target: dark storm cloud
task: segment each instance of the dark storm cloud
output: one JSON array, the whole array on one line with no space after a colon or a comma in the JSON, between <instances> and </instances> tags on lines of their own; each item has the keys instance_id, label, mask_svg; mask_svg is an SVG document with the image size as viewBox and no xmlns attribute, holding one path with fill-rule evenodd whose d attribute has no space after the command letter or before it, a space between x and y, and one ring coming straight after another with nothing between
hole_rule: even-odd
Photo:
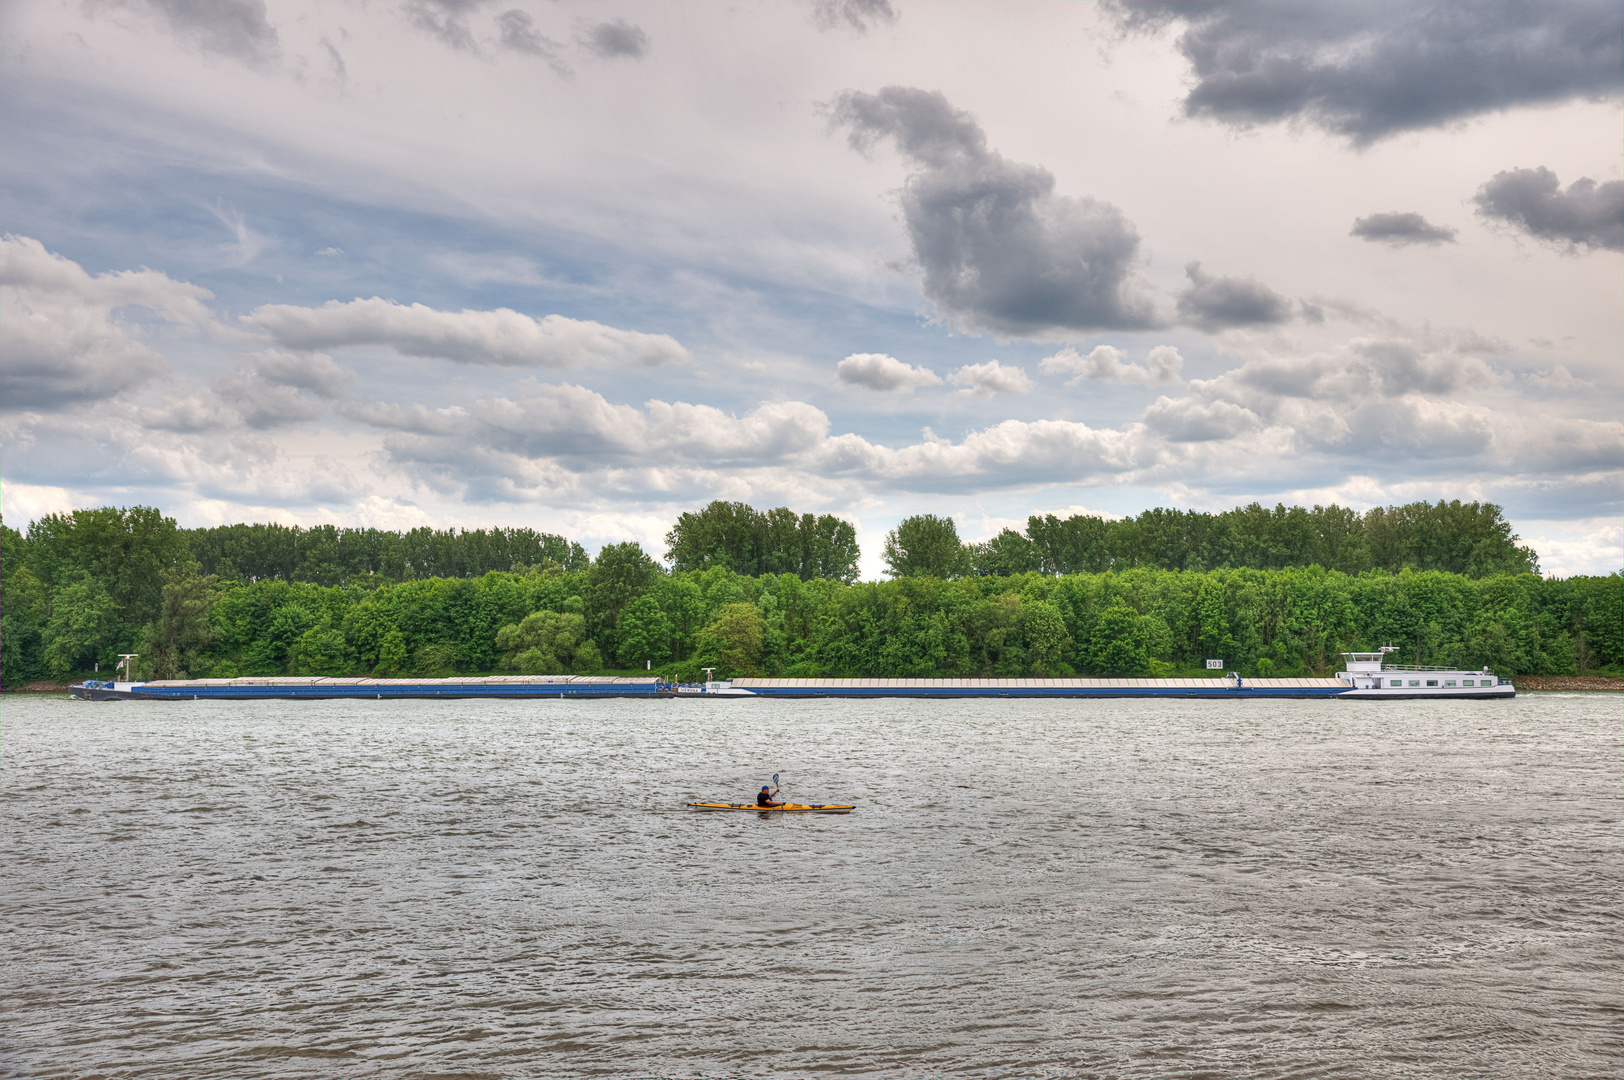
<instances>
[{"instance_id":1,"label":"dark storm cloud","mask_svg":"<svg viewBox=\"0 0 1624 1080\"><path fill-rule=\"evenodd\" d=\"M1009 161L987 147L985 134L969 114L952 107L942 93L892 85L874 94L851 91L834 100L832 114L835 124L848 129L851 146L865 152L882 139L890 139L913 167L900 196L914 254L923 272L923 292L946 313L969 326L1017 335L1153 327L1163 323L1133 273L1140 239L1134 227L1116 207L1092 198L1056 195L1054 176L1041 166Z\"/></svg>"},{"instance_id":2,"label":"dark storm cloud","mask_svg":"<svg viewBox=\"0 0 1624 1080\"><path fill-rule=\"evenodd\" d=\"M1396 132L1436 126L1507 108L1615 96L1624 88L1624 5L1614 0L1567 0L1557 3L1517 0L1417 3L1412 0L1366 0L1336 4L1305 4L1275 0L1236 4L1122 3L1113 4L1118 21L1131 28L1182 27L1177 46L1190 62L1197 80L1183 101L1186 114L1243 126L1301 119L1365 145Z\"/></svg>"},{"instance_id":3,"label":"dark storm cloud","mask_svg":"<svg viewBox=\"0 0 1624 1080\"><path fill-rule=\"evenodd\" d=\"M648 35L640 28L622 19L615 19L592 27L584 31L580 37L581 44L602 58L640 58L646 54L650 46Z\"/></svg>"},{"instance_id":4,"label":"dark storm cloud","mask_svg":"<svg viewBox=\"0 0 1624 1080\"><path fill-rule=\"evenodd\" d=\"M1536 238L1572 248L1584 247L1624 250L1624 180L1599 184L1587 177L1574 181L1564 191L1556 174L1544 167L1532 169L1522 168L1500 172L1480 188L1475 198L1479 215L1513 224Z\"/></svg>"},{"instance_id":5,"label":"dark storm cloud","mask_svg":"<svg viewBox=\"0 0 1624 1080\"><path fill-rule=\"evenodd\" d=\"M177 37L191 42L202 50L234 58L256 66L268 64L280 57L281 45L277 32L267 21L264 0L215 0L205 3L188 0L146 0L146 6L164 21Z\"/></svg>"},{"instance_id":6,"label":"dark storm cloud","mask_svg":"<svg viewBox=\"0 0 1624 1080\"><path fill-rule=\"evenodd\" d=\"M1284 323L1293 316L1293 302L1254 279L1212 276L1202 271L1199 262L1191 262L1185 270L1191 284L1178 295L1177 306L1180 317L1185 321L1207 330Z\"/></svg>"},{"instance_id":7,"label":"dark storm cloud","mask_svg":"<svg viewBox=\"0 0 1624 1080\"><path fill-rule=\"evenodd\" d=\"M1397 247L1418 244L1434 245L1454 242L1457 234L1456 229L1430 224L1420 213L1408 212L1379 213L1356 219L1349 235L1370 241L1386 243Z\"/></svg>"},{"instance_id":8,"label":"dark storm cloud","mask_svg":"<svg viewBox=\"0 0 1624 1080\"><path fill-rule=\"evenodd\" d=\"M871 28L894 24L900 15L888 0L813 0L813 20L821 30L830 30L843 28L865 33Z\"/></svg>"}]
</instances>

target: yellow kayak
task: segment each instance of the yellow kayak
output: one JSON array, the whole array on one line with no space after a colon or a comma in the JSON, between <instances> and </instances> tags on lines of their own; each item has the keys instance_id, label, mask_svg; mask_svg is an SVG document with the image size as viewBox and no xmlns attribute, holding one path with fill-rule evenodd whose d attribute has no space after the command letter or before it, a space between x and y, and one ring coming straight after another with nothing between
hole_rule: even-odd
<instances>
[{"instance_id":1,"label":"yellow kayak","mask_svg":"<svg viewBox=\"0 0 1624 1080\"><path fill-rule=\"evenodd\" d=\"M852 805L822 804L806 804L786 803L770 807L762 807L752 803L695 802L687 804L689 808L697 810L720 811L788 812L797 813L849 813L856 807Z\"/></svg>"}]
</instances>

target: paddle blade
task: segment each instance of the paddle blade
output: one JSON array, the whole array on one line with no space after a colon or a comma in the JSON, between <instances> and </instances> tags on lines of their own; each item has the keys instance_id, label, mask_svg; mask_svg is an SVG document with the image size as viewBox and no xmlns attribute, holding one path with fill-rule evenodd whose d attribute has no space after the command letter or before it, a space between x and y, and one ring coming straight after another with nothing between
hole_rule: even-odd
<instances>
[{"instance_id":1,"label":"paddle blade","mask_svg":"<svg viewBox=\"0 0 1624 1080\"><path fill-rule=\"evenodd\" d=\"M776 789L779 785L779 774L774 774L772 778L773 783Z\"/></svg>"}]
</instances>

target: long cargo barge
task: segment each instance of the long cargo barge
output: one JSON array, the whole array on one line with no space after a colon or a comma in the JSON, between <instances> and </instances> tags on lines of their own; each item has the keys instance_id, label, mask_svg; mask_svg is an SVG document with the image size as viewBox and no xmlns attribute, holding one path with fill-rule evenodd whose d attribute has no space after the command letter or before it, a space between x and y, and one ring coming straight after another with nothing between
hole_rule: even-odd
<instances>
[{"instance_id":1,"label":"long cargo barge","mask_svg":"<svg viewBox=\"0 0 1624 1080\"><path fill-rule=\"evenodd\" d=\"M1244 678L1232 672L1220 678L1021 678L1015 679L887 678L740 678L692 684L669 683L657 677L573 676L469 676L439 679L379 679L359 677L251 677L227 679L89 682L70 688L74 696L90 700L403 699L505 698L512 699L591 699L614 698L686 700L915 698L1062 699L1115 698L1253 699L1494 699L1515 697L1515 686L1487 670L1384 666L1384 652L1347 654L1347 669L1330 678Z\"/></svg>"}]
</instances>

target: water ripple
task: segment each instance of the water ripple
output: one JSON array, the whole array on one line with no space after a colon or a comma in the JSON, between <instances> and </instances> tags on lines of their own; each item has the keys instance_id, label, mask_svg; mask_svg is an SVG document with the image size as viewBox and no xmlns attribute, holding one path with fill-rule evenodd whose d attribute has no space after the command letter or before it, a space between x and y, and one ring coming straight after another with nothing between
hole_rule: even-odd
<instances>
[{"instance_id":1,"label":"water ripple","mask_svg":"<svg viewBox=\"0 0 1624 1080\"><path fill-rule=\"evenodd\" d=\"M983 1076L988 1077L1603 1077L1624 1073L1619 971L1624 964L1624 758L1615 697L1530 695L1502 704L1244 702L402 702L93 704L8 697L0 724L0 950L0 1076L45 1077ZM688 814L686 800L745 797L775 771L793 799L857 801L858 813L830 819Z\"/></svg>"}]
</instances>

